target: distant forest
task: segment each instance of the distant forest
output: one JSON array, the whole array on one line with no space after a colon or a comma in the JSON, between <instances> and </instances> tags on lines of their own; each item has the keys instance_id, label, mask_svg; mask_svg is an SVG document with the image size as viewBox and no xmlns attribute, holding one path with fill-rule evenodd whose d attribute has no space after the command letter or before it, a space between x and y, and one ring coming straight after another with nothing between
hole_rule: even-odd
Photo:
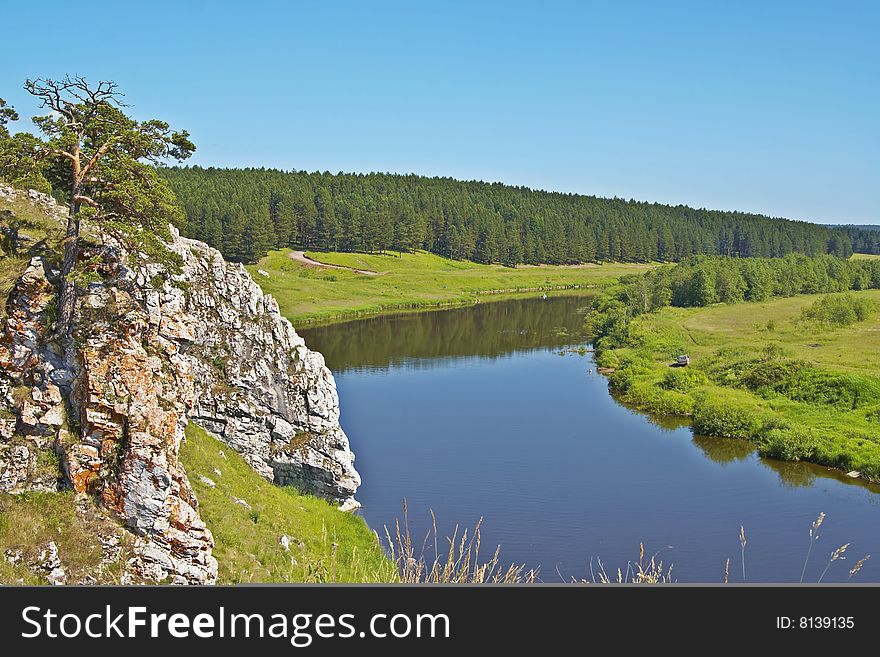
<instances>
[{"instance_id":1,"label":"distant forest","mask_svg":"<svg viewBox=\"0 0 880 657\"><path fill-rule=\"evenodd\" d=\"M854 252L870 254L880 254L880 225L846 225L835 228L846 233L850 240Z\"/></svg>"},{"instance_id":2,"label":"distant forest","mask_svg":"<svg viewBox=\"0 0 880 657\"><path fill-rule=\"evenodd\" d=\"M218 248L232 261L255 262L270 249L290 247L344 251L386 252L422 249L451 258L501 264L567 264L597 261L678 261L691 256L705 254L746 257L780 257L790 253L851 255L853 232L815 224L739 212L717 211L626 200L541 191L495 183L381 173L362 174L289 172L267 169L227 169L192 167L160 168L187 215L181 232Z\"/></svg>"}]
</instances>

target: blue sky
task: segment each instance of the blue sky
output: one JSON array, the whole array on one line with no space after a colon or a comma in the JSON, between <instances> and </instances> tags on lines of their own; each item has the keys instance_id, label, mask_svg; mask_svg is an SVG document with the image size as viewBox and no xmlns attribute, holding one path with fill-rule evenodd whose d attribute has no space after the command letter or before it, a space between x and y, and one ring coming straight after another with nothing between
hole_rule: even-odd
<instances>
[{"instance_id":1,"label":"blue sky","mask_svg":"<svg viewBox=\"0 0 880 657\"><path fill-rule=\"evenodd\" d=\"M44 0L4 4L0 11L4 25L0 51L0 94L28 117L37 110L20 88L26 77L58 77L69 72L119 82L136 117L161 118L190 131L199 149L192 163L220 166L254 166L339 171L394 171L498 181L547 189L748 211L832 223L880 223L880 3L872 2L477 2L286 2L148 1L70 3ZM65 31L75 10L80 18L73 49Z\"/></svg>"}]
</instances>

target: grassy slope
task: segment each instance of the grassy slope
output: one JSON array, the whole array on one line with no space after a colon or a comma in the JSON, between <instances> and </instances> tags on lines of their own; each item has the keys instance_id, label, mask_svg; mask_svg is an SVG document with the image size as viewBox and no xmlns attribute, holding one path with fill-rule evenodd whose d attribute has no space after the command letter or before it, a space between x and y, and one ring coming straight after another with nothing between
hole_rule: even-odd
<instances>
[{"instance_id":1,"label":"grassy slope","mask_svg":"<svg viewBox=\"0 0 880 657\"><path fill-rule=\"evenodd\" d=\"M118 523L105 512L97 508L88 500L77 501L73 491L58 492L35 492L18 495L0 494L0 584L47 584L44 576L26 566L25 562L36 560L51 540L56 543L60 559L67 574L69 583L77 582L87 575L94 576L98 583L119 583L127 559L132 555L133 536L122 530ZM104 555L99 536L115 535L120 538L122 550L114 562L99 566ZM21 552L22 559L13 565L3 555L8 551Z\"/></svg>"},{"instance_id":2,"label":"grassy slope","mask_svg":"<svg viewBox=\"0 0 880 657\"><path fill-rule=\"evenodd\" d=\"M19 225L19 234L33 238L34 242L29 242L21 253L9 253L0 245L0 317L5 315L5 301L15 282L27 266L30 256L41 254L55 255L63 232L62 227L47 215L43 209L24 199L13 201L0 198L0 212L7 210L13 212Z\"/></svg>"},{"instance_id":3,"label":"grassy slope","mask_svg":"<svg viewBox=\"0 0 880 657\"><path fill-rule=\"evenodd\" d=\"M256 265L248 267L265 292L270 293L278 300L282 313L295 324L326 321L382 312L472 303L481 295L492 293L515 293L529 290L592 286L612 281L622 275L643 270L647 265L620 263L579 266L522 266L515 268L451 260L427 253L377 255L338 253L308 253L310 257L322 262L378 272L379 276L369 276L351 271L310 267L290 260L287 251L273 251ZM258 269L270 274L269 279L259 274Z\"/></svg>"},{"instance_id":4,"label":"grassy slope","mask_svg":"<svg viewBox=\"0 0 880 657\"><path fill-rule=\"evenodd\" d=\"M876 254L869 254L855 253L851 256L853 260L863 260L876 259L880 259L880 255Z\"/></svg>"},{"instance_id":5,"label":"grassy slope","mask_svg":"<svg viewBox=\"0 0 880 657\"><path fill-rule=\"evenodd\" d=\"M744 409L743 417L750 416L759 421L777 417L813 432L819 445L816 454L808 459L846 469L860 469L876 480L880 471L880 424L872 415L877 409L844 410L828 405L798 402L777 394L759 395L744 389L711 384L698 384L688 391L662 390L660 383L670 370L667 366L678 353L688 353L693 361L689 371L700 371L709 367L760 358L770 344L779 347L785 358L806 361L824 370L852 375L864 381L877 381L880 368L880 314L875 314L864 322L845 328L829 329L799 322L801 311L822 295L806 295L758 303L745 303L697 308L667 308L638 320L637 329L641 346L633 350L623 349L602 355L603 365L624 365L623 371L612 375L612 382L624 382L624 399L652 412L695 413L693 399L707 398L713 405L728 409ZM856 293L880 302L880 289Z\"/></svg>"},{"instance_id":6,"label":"grassy slope","mask_svg":"<svg viewBox=\"0 0 880 657\"><path fill-rule=\"evenodd\" d=\"M299 493L289 487L279 487L261 477L234 451L195 425L189 425L180 457L200 501L200 513L215 537L214 554L219 563L219 583L262 582L391 581L396 571L377 542L376 536L359 516L341 512L325 501ZM281 535L291 536L290 551L286 551L279 542ZM201 480L202 475L217 483L213 488ZM234 497L248 502L252 509L235 502Z\"/></svg>"},{"instance_id":7,"label":"grassy slope","mask_svg":"<svg viewBox=\"0 0 880 657\"><path fill-rule=\"evenodd\" d=\"M259 582L394 581L397 569L386 557L375 536L361 517L341 512L323 500L300 494L290 487L278 487L258 475L241 456L199 428L191 424L180 456L200 502L200 513L216 539L214 554L219 563L219 583ZM70 583L90 574L101 583L118 583L126 559L131 556L133 535L122 531L118 523L85 499L78 503L73 491L12 495L0 494L0 584L46 584L44 575L28 567L25 562L34 561L51 540L55 542ZM124 550L116 561L99 570L103 554L98 535L117 534L123 541ZM7 551L21 551L23 558L14 565L2 556ZM285 550L279 542L281 535L290 536L290 551ZM199 478L202 474L217 483L213 489ZM234 501L234 497L249 502L252 510Z\"/></svg>"}]
</instances>

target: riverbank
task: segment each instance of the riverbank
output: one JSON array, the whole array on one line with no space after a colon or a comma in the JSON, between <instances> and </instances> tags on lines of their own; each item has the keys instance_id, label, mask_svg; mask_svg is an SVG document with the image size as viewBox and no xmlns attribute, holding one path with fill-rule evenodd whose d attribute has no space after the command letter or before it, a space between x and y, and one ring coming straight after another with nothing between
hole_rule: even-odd
<instances>
[{"instance_id":1,"label":"riverbank","mask_svg":"<svg viewBox=\"0 0 880 657\"><path fill-rule=\"evenodd\" d=\"M597 374L591 353L573 347L583 340L584 313L592 299L558 292L542 302L539 295L455 309L377 317L302 330L307 343L322 353L334 373L342 403L342 424L350 435L363 481L357 496L364 506L360 512L372 528L393 527L405 497L412 534L420 539L434 528L433 511L442 538L485 517L482 540L487 555L500 544L502 561L538 568L543 582L594 580L588 565L591 558L624 570L641 542L650 556L662 549L662 561L675 565L674 579L686 582L722 581L725 557L740 558L739 529L743 524L750 542L746 556L749 581L799 581L803 557L795 564L791 556L820 510L828 514L822 541L852 542L851 551L876 554L876 486L817 464L759 458L752 441L693 435L688 417L674 423L627 408L609 393L607 378ZM877 570L870 563L859 579L878 581ZM804 581L816 581L822 572L811 563ZM842 568L825 579L839 582L848 572Z\"/></svg>"},{"instance_id":2,"label":"riverbank","mask_svg":"<svg viewBox=\"0 0 880 657\"><path fill-rule=\"evenodd\" d=\"M609 375L610 386L622 400L650 413L691 417L695 433L752 440L762 456L792 461L803 460L831 466L872 482L880 480L880 318L876 313L859 322L836 328L803 320L803 311L815 304L820 297L841 295L802 295L756 303L738 303L696 308L664 308L631 320L624 345L598 350L598 365L615 370ZM875 304L880 303L880 289L846 293ZM679 369L668 366L682 353L690 356L690 365Z\"/></svg>"},{"instance_id":3,"label":"riverbank","mask_svg":"<svg viewBox=\"0 0 880 657\"><path fill-rule=\"evenodd\" d=\"M522 266L515 268L447 259L427 252L381 254L306 252L304 256L315 263L291 259L289 249L272 252L248 269L264 290L276 297L282 313L296 326L317 325L375 315L467 305L525 294L556 290L587 290L613 283L622 276L646 270L653 265L626 263L612 263L571 266L560 265ZM356 269L376 273L372 275L352 271ZM342 268L323 268L320 263Z\"/></svg>"}]
</instances>

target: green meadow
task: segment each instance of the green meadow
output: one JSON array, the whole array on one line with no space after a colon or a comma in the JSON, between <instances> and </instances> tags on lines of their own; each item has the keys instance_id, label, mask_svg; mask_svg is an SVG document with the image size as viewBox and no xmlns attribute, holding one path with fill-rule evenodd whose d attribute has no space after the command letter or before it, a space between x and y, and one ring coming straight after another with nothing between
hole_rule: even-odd
<instances>
[{"instance_id":1,"label":"green meadow","mask_svg":"<svg viewBox=\"0 0 880 657\"><path fill-rule=\"evenodd\" d=\"M508 267L453 260L426 252L375 254L319 252L308 252L307 256L322 263L370 271L376 275L361 274L349 269L334 269L297 262L289 257L290 251L277 249L248 269L266 293L270 293L278 300L282 313L296 325L334 321L381 313L470 304L504 295L560 289L590 288L612 282L623 275L642 271L651 265L624 263L610 263L598 265L559 266L549 265Z\"/></svg>"},{"instance_id":2,"label":"green meadow","mask_svg":"<svg viewBox=\"0 0 880 657\"><path fill-rule=\"evenodd\" d=\"M872 312L864 319L843 326L811 320L810 315L830 302L862 303L867 307L880 308L880 289L827 295L803 295L754 303L722 304L697 308L666 307L634 319L626 346L601 351L598 364L615 370L610 375L611 386L622 399L650 413L692 416L695 431L702 434L752 439L763 455L786 460L805 460L856 472L865 479L880 481L880 313ZM689 355L692 363L686 368L668 367L680 353Z\"/></svg>"}]
</instances>

